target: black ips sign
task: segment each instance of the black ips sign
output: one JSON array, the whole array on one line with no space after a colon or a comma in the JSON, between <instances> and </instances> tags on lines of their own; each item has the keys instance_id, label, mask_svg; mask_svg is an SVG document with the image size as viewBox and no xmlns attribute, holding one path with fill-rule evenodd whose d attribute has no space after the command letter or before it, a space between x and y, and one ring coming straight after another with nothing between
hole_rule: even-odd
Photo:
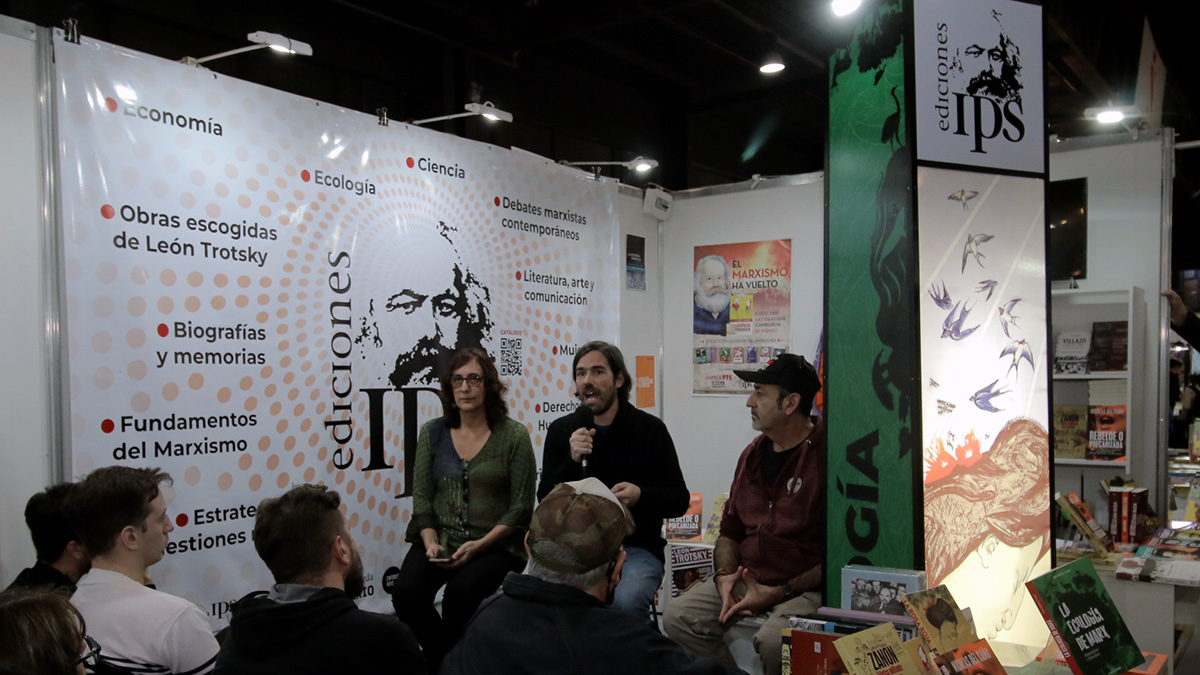
<instances>
[{"instance_id":1,"label":"black ips sign","mask_svg":"<svg viewBox=\"0 0 1200 675\"><path fill-rule=\"evenodd\" d=\"M1008 0L993 0L981 3L941 3L930 0L917 0L914 4L914 60L918 159L1033 173L1044 172L1044 140L1040 131L1044 125L1041 19L1041 7Z\"/></svg>"}]
</instances>

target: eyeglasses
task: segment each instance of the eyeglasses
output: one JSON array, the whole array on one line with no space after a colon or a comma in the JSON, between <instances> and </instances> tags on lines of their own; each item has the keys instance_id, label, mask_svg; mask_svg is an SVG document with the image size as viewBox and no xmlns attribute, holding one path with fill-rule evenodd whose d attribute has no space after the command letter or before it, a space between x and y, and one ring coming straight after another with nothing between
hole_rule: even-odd
<instances>
[{"instance_id":1,"label":"eyeglasses","mask_svg":"<svg viewBox=\"0 0 1200 675\"><path fill-rule=\"evenodd\" d=\"M84 640L87 647L87 651L83 653L79 659L78 663L94 667L97 665L98 656L101 651L101 645L91 636L85 635Z\"/></svg>"},{"instance_id":2,"label":"eyeglasses","mask_svg":"<svg viewBox=\"0 0 1200 675\"><path fill-rule=\"evenodd\" d=\"M465 381L470 388L479 388L483 383L484 379L482 375L473 373L466 376L458 375L453 375L451 379L451 384L453 389L457 389L461 387Z\"/></svg>"}]
</instances>

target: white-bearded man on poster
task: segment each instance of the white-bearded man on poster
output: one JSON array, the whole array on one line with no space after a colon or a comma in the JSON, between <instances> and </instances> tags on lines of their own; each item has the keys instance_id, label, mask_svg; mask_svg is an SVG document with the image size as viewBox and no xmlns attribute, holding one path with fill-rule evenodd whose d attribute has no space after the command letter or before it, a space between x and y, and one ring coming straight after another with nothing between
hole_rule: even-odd
<instances>
[{"instance_id":1,"label":"white-bearded man on poster","mask_svg":"<svg viewBox=\"0 0 1200 675\"><path fill-rule=\"evenodd\" d=\"M708 255L698 261L694 274L694 317L693 334L726 335L726 325L730 319L730 291L731 283L729 266L721 255Z\"/></svg>"},{"instance_id":2,"label":"white-bearded man on poster","mask_svg":"<svg viewBox=\"0 0 1200 675\"><path fill-rule=\"evenodd\" d=\"M370 274L378 278L371 287L368 310L354 339L364 351L381 350L396 355L386 379L397 389L414 386L439 387L439 377L456 351L468 347L486 348L493 324L490 315L490 292L468 268L451 237L452 229L440 221L434 230L411 227L394 234L395 240L368 250Z\"/></svg>"}]
</instances>

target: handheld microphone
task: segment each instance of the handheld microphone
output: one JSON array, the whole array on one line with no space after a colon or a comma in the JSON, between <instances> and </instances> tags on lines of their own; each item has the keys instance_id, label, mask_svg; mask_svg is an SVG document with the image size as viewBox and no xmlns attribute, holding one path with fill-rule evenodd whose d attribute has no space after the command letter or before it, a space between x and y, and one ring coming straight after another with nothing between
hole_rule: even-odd
<instances>
[{"instance_id":1,"label":"handheld microphone","mask_svg":"<svg viewBox=\"0 0 1200 675\"><path fill-rule=\"evenodd\" d=\"M592 409L584 404L580 404L576 411L581 420L581 428L594 429L594 413ZM581 459L581 466L584 478L588 476L588 459L586 454Z\"/></svg>"}]
</instances>

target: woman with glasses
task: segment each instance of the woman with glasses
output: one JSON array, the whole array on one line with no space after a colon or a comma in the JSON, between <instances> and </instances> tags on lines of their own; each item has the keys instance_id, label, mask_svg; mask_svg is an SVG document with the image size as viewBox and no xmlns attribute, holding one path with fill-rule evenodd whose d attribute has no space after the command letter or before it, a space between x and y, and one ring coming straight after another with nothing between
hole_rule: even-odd
<instances>
[{"instance_id":1,"label":"woman with glasses","mask_svg":"<svg viewBox=\"0 0 1200 675\"><path fill-rule=\"evenodd\" d=\"M496 591L508 571L521 572L525 557L523 538L531 518L535 493L536 461L527 428L509 417L504 386L490 357L480 348L467 348L456 352L440 382L444 415L424 425L419 435L413 477L413 507L406 538L411 545L393 590L393 604L399 617L414 631L434 672L481 602ZM435 595L444 586L441 615L434 608Z\"/></svg>"},{"instance_id":2,"label":"woman with glasses","mask_svg":"<svg viewBox=\"0 0 1200 675\"><path fill-rule=\"evenodd\" d=\"M101 646L85 633L84 619L63 595L49 590L12 589L0 593L0 664L15 672L25 671L39 675L83 675L85 664L94 668Z\"/></svg>"}]
</instances>

